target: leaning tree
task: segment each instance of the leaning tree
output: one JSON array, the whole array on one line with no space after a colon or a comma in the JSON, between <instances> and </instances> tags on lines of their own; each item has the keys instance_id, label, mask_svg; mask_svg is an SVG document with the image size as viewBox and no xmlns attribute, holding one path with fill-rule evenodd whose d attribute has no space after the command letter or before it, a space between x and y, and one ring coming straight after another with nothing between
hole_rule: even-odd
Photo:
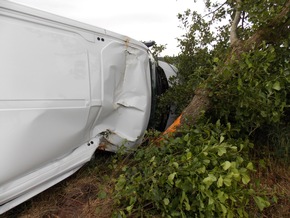
<instances>
[{"instance_id":1,"label":"leaning tree","mask_svg":"<svg viewBox=\"0 0 290 218\"><path fill-rule=\"evenodd\" d=\"M289 49L290 25L289 16L290 0L261 0L257 1L247 0L227 0L222 2L218 1L206 0L207 14L201 15L196 12L189 10L178 16L186 33L179 41L182 52L179 57L178 64L180 71L180 75L178 79L180 83L171 95L170 99L176 99L177 104L184 105L187 100L187 106L183 110L176 125L183 124L193 125L202 114L229 122L241 122L249 134L256 130L263 124L276 123L286 119L289 105L290 78L289 73ZM175 97L177 92L181 96ZM189 102L188 96L192 96Z\"/></svg>"}]
</instances>

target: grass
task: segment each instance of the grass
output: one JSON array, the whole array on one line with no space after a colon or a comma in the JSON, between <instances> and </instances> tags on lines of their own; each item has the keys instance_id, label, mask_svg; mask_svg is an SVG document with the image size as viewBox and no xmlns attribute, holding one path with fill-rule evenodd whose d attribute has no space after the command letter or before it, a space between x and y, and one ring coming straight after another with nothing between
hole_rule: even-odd
<instances>
[{"instance_id":1,"label":"grass","mask_svg":"<svg viewBox=\"0 0 290 218\"><path fill-rule=\"evenodd\" d=\"M270 207L267 208L262 211L258 211L258 209L254 207L250 210L251 217L270 218L290 218L290 167L288 163L275 160L276 159L264 159L262 160L256 160L256 166L257 170L252 176L252 183L255 188L257 192L265 193L265 195L271 203Z\"/></svg>"},{"instance_id":2,"label":"grass","mask_svg":"<svg viewBox=\"0 0 290 218\"><path fill-rule=\"evenodd\" d=\"M41 217L45 218L60 217L95 217L106 218L112 216L113 208L113 202L112 198L113 188L113 179L114 173L109 165L112 163L112 159L114 159L113 154L105 152L97 152L95 159L83 167L76 173L70 177L18 206L0 216L2 218L19 217L24 218Z\"/></svg>"},{"instance_id":3,"label":"grass","mask_svg":"<svg viewBox=\"0 0 290 218\"><path fill-rule=\"evenodd\" d=\"M40 217L44 218L71 217L81 217L104 218L112 217L113 213L116 209L113 198L114 188L114 180L118 175L124 160L117 160L114 154L103 152L97 152L95 160L86 165L75 174L67 179L29 200L0 216L0 218L11 218L15 217L28 218ZM270 218L285 218L290 217L290 167L286 162L282 163L274 159L270 158L258 159L257 156L254 160L256 168L256 172L252 176L252 184L257 191L265 193L272 205L261 212L252 203L249 209L249 217ZM130 156L126 156L126 161L130 161Z\"/></svg>"}]
</instances>

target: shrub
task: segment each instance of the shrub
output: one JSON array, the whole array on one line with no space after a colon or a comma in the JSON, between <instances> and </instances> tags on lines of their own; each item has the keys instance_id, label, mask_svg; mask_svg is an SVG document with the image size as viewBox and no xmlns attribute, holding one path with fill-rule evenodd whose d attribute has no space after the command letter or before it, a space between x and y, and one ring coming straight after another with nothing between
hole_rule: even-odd
<instances>
[{"instance_id":1,"label":"shrub","mask_svg":"<svg viewBox=\"0 0 290 218\"><path fill-rule=\"evenodd\" d=\"M168 217L232 217L236 216L243 217L247 216L245 208L248 203L251 196L260 204L261 209L269 204L262 197L255 197L255 193L249 186L250 179L249 172L253 170L253 164L247 160L247 151L251 144L248 140L238 139L233 139L231 135L233 131L229 123L225 128L219 121L215 124L201 125L194 129L183 128L182 132L182 136L163 140L160 146L153 145L136 151L133 160L133 164L129 166L124 166L121 174L117 180L115 189L116 189L115 199L120 208L116 215L120 215L124 217L127 215L142 216L147 216L160 215Z\"/></svg>"}]
</instances>

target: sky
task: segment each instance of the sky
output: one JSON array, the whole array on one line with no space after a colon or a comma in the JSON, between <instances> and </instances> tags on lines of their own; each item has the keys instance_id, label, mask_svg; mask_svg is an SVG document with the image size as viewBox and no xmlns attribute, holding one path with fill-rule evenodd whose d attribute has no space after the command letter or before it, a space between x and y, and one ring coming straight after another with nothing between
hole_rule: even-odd
<instances>
[{"instance_id":1,"label":"sky","mask_svg":"<svg viewBox=\"0 0 290 218\"><path fill-rule=\"evenodd\" d=\"M62 16L122 34L139 41L146 41L153 40L158 44L166 45L166 50L160 54L163 55L176 56L180 51L178 47L178 43L176 38L180 37L185 32L180 27L180 22L178 21L177 14L182 13L187 9L196 10L202 13L204 9L202 0L199 0L198 3L194 3L194 0L102 0L32 0L9 0L11 1L26 5L35 8Z\"/></svg>"}]
</instances>

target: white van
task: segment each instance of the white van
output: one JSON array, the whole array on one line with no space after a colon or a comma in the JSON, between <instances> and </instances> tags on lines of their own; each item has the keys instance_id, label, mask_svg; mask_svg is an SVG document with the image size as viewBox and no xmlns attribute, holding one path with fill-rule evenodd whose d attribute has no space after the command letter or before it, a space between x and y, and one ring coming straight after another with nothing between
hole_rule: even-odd
<instances>
[{"instance_id":1,"label":"white van","mask_svg":"<svg viewBox=\"0 0 290 218\"><path fill-rule=\"evenodd\" d=\"M156 64L148 52L148 48L142 43L122 35L27 7L13 3L0 0L0 155L0 215L6 211L48 188L72 174L90 160L96 149L102 149L115 152L119 146L124 145L129 148L136 146L140 143L150 117L151 107L154 97L151 93L156 87L155 77L157 73Z\"/></svg>"}]
</instances>

